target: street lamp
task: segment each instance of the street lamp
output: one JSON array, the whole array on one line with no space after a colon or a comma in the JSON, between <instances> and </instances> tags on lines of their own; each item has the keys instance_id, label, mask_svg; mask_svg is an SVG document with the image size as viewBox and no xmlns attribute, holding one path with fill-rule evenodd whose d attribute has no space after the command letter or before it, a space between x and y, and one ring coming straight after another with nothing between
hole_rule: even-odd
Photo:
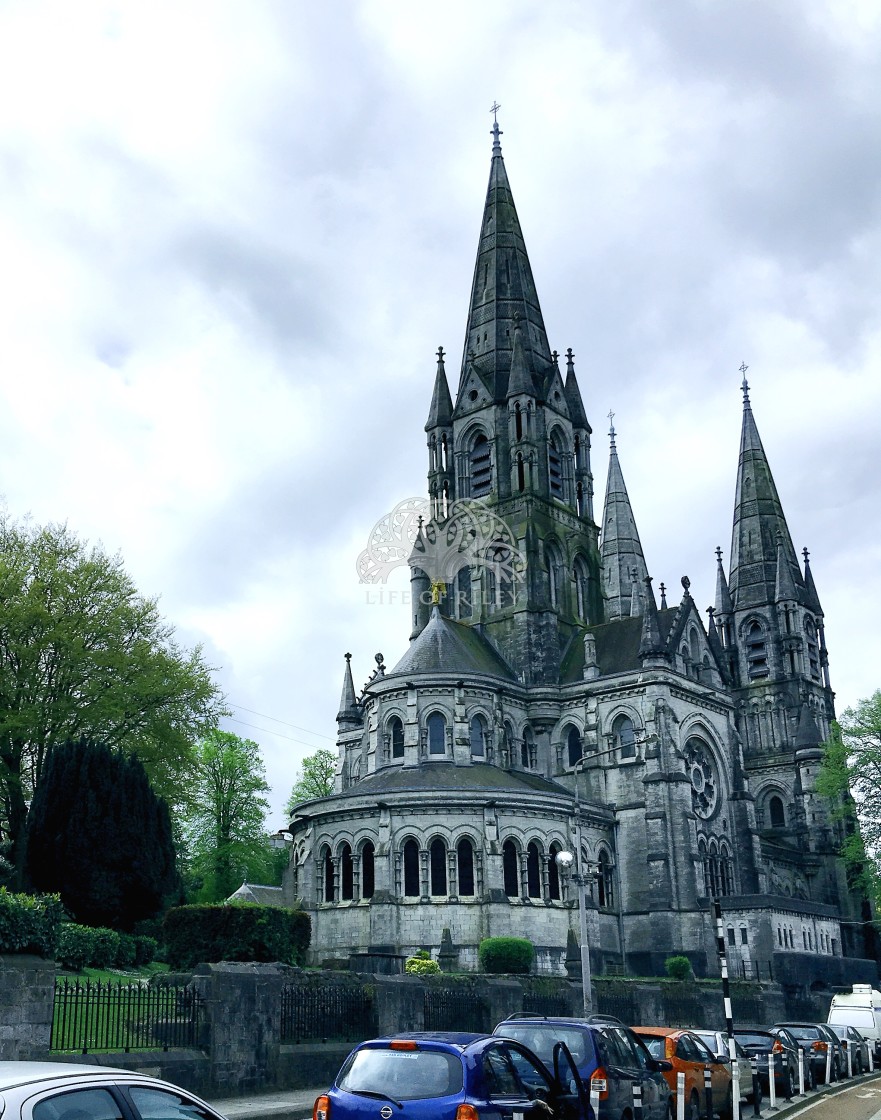
<instances>
[{"instance_id":1,"label":"street lamp","mask_svg":"<svg viewBox=\"0 0 881 1120\"><path fill-rule=\"evenodd\" d=\"M581 868L581 846L580 825L576 817L576 844L578 855L566 850L559 851L554 858L560 871L576 885L578 893L581 968L584 1016L592 1015L593 1005L590 962L587 928L586 900L585 895L586 888L592 877L586 866L583 872ZM574 865L576 872L571 871Z\"/></svg>"}]
</instances>

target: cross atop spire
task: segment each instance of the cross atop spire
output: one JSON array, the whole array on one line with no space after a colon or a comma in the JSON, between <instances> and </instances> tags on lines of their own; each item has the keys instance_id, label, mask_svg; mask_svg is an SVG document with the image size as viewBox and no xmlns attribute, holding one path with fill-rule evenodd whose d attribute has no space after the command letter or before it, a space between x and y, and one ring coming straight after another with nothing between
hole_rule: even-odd
<instances>
[{"instance_id":1,"label":"cross atop spire","mask_svg":"<svg viewBox=\"0 0 881 1120\"><path fill-rule=\"evenodd\" d=\"M616 448L615 441L616 431L613 422L615 414L613 410L609 410L608 416L610 423L609 435L612 449Z\"/></svg>"},{"instance_id":2,"label":"cross atop spire","mask_svg":"<svg viewBox=\"0 0 881 1120\"><path fill-rule=\"evenodd\" d=\"M744 360L738 370L743 374L741 386L744 400L744 408L750 404L749 395L749 385L746 377L746 373L749 367Z\"/></svg>"},{"instance_id":3,"label":"cross atop spire","mask_svg":"<svg viewBox=\"0 0 881 1120\"><path fill-rule=\"evenodd\" d=\"M501 106L495 99L490 109L494 117L494 125L491 134L494 138L493 147L494 152L498 149L500 152L500 142L499 137L503 134L498 125L497 113Z\"/></svg>"}]
</instances>

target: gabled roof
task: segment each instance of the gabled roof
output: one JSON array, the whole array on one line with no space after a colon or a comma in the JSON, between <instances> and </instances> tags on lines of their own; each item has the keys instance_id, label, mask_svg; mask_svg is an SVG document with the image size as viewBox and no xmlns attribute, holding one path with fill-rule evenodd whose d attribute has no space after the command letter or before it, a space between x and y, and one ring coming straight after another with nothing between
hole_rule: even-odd
<instances>
[{"instance_id":1,"label":"gabled roof","mask_svg":"<svg viewBox=\"0 0 881 1120\"><path fill-rule=\"evenodd\" d=\"M639 652L642 635L643 621L641 616L620 618L588 629L596 640L597 662L601 676L632 671L638 671L643 667ZM561 672L561 683L569 683L581 680L584 663L583 641L580 631L573 639L565 655ZM672 623L677 613L677 608L664 608L657 611L657 620L662 643L667 643Z\"/></svg>"},{"instance_id":2,"label":"gabled roof","mask_svg":"<svg viewBox=\"0 0 881 1120\"><path fill-rule=\"evenodd\" d=\"M517 679L492 644L473 627L447 619L436 606L428 623L393 669L385 674L386 678L397 675L420 675L436 673L484 674L510 681Z\"/></svg>"}]
</instances>

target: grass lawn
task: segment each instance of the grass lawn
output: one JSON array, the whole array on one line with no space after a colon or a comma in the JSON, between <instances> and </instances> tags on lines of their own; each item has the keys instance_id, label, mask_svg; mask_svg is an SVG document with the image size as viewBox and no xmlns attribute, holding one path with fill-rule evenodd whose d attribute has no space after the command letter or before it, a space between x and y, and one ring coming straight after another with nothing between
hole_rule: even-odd
<instances>
[{"instance_id":1,"label":"grass lawn","mask_svg":"<svg viewBox=\"0 0 881 1120\"><path fill-rule=\"evenodd\" d=\"M168 964L153 961L150 965L126 971L114 969L107 970L92 968L86 968L80 971L58 969L56 973L57 977L83 981L88 980L105 982L110 981L130 982L139 980L148 979L154 974L168 971Z\"/></svg>"}]
</instances>

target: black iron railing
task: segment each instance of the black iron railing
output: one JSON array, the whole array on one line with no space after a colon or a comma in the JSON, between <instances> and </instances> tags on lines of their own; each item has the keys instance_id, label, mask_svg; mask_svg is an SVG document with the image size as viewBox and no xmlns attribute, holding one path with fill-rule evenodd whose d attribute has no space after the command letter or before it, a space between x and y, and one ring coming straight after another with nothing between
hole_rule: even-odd
<instances>
[{"instance_id":1,"label":"black iron railing","mask_svg":"<svg viewBox=\"0 0 881 1120\"><path fill-rule=\"evenodd\" d=\"M371 990L365 987L335 985L313 986L290 984L283 987L281 1005L281 1041L286 1043L324 1039L355 1041L371 1037L375 1032L374 1004Z\"/></svg>"},{"instance_id":2,"label":"black iron railing","mask_svg":"<svg viewBox=\"0 0 881 1120\"><path fill-rule=\"evenodd\" d=\"M446 988L426 986L424 994L424 1028L429 1031L449 1031L482 1032L492 1029L493 1024L488 1023L483 1001L469 988Z\"/></svg>"},{"instance_id":3,"label":"black iron railing","mask_svg":"<svg viewBox=\"0 0 881 1120\"><path fill-rule=\"evenodd\" d=\"M199 1047L202 1023L202 1007L198 994L191 988L180 986L152 986L142 983L84 981L61 978L56 980L50 1049L56 1051L128 1051L138 1049L168 1049L172 1047Z\"/></svg>"}]
</instances>

